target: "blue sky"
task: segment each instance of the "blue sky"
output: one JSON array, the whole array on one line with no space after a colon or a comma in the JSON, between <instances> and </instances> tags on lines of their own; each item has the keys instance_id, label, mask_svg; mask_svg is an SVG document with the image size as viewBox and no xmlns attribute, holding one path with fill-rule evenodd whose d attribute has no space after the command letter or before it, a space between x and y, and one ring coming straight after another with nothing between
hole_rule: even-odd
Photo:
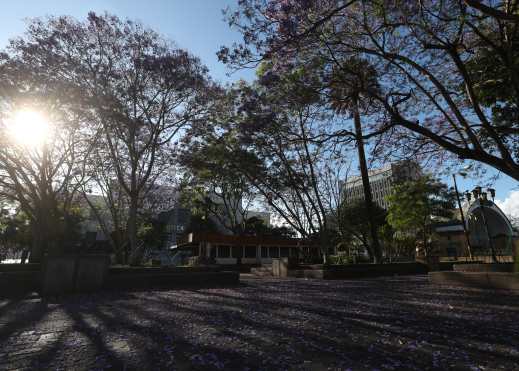
<instances>
[{"instance_id":1,"label":"blue sky","mask_svg":"<svg viewBox=\"0 0 519 371\"><path fill-rule=\"evenodd\" d=\"M240 77L249 78L253 77L253 71L241 71L229 77L226 76L227 69L223 64L219 63L215 54L220 45L228 45L238 40L240 36L237 32L231 31L227 24L223 19L222 10L228 6L235 7L237 2L233 0L152 0L142 1L120 0L91 0L87 1L69 0L23 0L3 2L0 14L0 46L4 47L9 39L24 32L26 18L39 17L49 15L70 15L76 18L84 18L89 11L103 12L107 11L120 17L138 20L162 34L199 57L210 68L213 78L220 81L232 81Z\"/></svg>"},{"instance_id":2,"label":"blue sky","mask_svg":"<svg viewBox=\"0 0 519 371\"><path fill-rule=\"evenodd\" d=\"M4 47L9 39L22 34L25 28L24 19L48 15L69 15L79 18L84 18L89 11L103 12L107 11L119 16L138 20L154 29L200 58L209 68L214 79L221 82L231 81L241 78L251 79L254 73L250 70L237 72L230 77L226 75L228 71L225 66L219 63L215 54L220 45L229 45L234 41L239 40L240 35L230 29L223 20L222 9L228 6L235 7L237 0L155 0L141 1L119 0L91 0L87 1L55 0L21 0L2 3L2 10L0 14L0 47ZM519 192L511 192L519 189L518 182L504 175L493 184L497 191L497 198L502 201L513 195L519 196ZM473 188L476 183L483 183L485 181L459 178L458 185L461 191ZM451 184L451 177L444 177L445 181Z\"/></svg>"}]
</instances>

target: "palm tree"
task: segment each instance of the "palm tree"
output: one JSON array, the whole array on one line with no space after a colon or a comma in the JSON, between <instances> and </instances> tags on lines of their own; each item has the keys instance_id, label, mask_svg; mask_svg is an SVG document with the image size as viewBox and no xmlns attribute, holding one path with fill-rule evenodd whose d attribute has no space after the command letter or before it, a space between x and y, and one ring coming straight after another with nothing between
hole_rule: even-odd
<instances>
[{"instance_id":1,"label":"palm tree","mask_svg":"<svg viewBox=\"0 0 519 371\"><path fill-rule=\"evenodd\" d=\"M375 263L380 263L382 259L382 254L377 231L378 227L374 217L375 211L369 178L363 139L360 110L367 110L373 103L368 92L372 93L381 90L377 80L376 70L365 60L354 58L350 58L340 65L342 66L332 69L332 75L330 81L330 102L333 109L338 113L342 114L349 112L353 117L360 169L364 191L364 197L369 219L371 239L372 239L371 254L373 256Z\"/></svg>"}]
</instances>

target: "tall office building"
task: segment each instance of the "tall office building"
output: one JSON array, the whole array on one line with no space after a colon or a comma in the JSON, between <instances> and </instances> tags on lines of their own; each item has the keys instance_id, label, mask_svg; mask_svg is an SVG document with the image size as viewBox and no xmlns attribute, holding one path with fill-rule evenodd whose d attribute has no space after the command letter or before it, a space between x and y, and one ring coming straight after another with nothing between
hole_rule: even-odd
<instances>
[{"instance_id":1,"label":"tall office building","mask_svg":"<svg viewBox=\"0 0 519 371\"><path fill-rule=\"evenodd\" d=\"M393 185L409 180L415 180L422 176L421 168L415 161L408 160L388 164L381 168L370 170L368 173L374 202L382 208L386 209L390 206L385 197L391 194ZM343 184L342 188L344 199L349 203L358 200L364 200L364 190L361 176L355 176L350 178Z\"/></svg>"}]
</instances>

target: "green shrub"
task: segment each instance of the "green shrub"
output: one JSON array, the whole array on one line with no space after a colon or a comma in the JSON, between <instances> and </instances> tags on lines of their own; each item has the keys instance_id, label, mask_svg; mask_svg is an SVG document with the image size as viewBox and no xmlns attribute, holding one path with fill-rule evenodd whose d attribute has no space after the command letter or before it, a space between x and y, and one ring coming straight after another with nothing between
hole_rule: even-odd
<instances>
[{"instance_id":1,"label":"green shrub","mask_svg":"<svg viewBox=\"0 0 519 371\"><path fill-rule=\"evenodd\" d=\"M329 257L328 261L330 265L338 265L353 264L354 262L353 257L343 254L339 254L341 255L335 255L329 256Z\"/></svg>"}]
</instances>

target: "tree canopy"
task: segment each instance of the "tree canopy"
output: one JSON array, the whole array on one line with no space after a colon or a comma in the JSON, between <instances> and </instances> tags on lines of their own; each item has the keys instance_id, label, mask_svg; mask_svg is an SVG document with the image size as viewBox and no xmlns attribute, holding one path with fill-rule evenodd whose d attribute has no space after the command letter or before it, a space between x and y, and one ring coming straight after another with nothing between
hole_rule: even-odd
<instances>
[{"instance_id":1,"label":"tree canopy","mask_svg":"<svg viewBox=\"0 0 519 371\"><path fill-rule=\"evenodd\" d=\"M250 67L267 60L273 66L271 75L284 74L307 64L314 65L317 59L323 71L341 70L354 58L367 61L378 72L381 89L376 90L368 86L363 86L366 95L380 104L384 113L380 119L370 125L370 131L385 133L384 142L393 145L378 147L394 154L399 150L406 155L427 154L444 161L447 153L458 159L475 161L486 164L515 179L519 179L518 121L514 119L519 102L517 52L518 23L517 4L508 6L508 2L448 1L392 1L388 2L361 0L343 1L280 1L244 0L237 11L228 14L229 23L243 34L243 43L222 47L219 54L221 60L236 68ZM363 66L359 64L358 75L364 71ZM338 130L337 135L346 134ZM324 83L322 91L327 91Z\"/></svg>"},{"instance_id":2,"label":"tree canopy","mask_svg":"<svg viewBox=\"0 0 519 371\"><path fill-rule=\"evenodd\" d=\"M64 187L55 186L56 180L70 182L67 172L80 173L85 181L102 190L116 185L127 201L128 213L124 222L130 248L134 252L138 250L137 237L137 218L146 196L172 165L169 154L171 141L188 125L202 117L208 110L211 94L218 89L208 76L207 69L197 58L167 41L154 31L130 20L122 20L110 14L99 15L91 12L84 22L68 17L50 17L31 21L25 35L12 41L2 57L1 71L6 78L2 80L6 88L2 89L2 100L16 100L21 93L27 95L27 87L33 87L35 93L52 98L56 106L68 110L67 120L78 123L88 143L80 147L83 153L72 152L59 143L62 155L74 158L75 163L57 158L35 159L49 167L48 173L55 177L47 183L56 194L63 194ZM18 196L18 201L26 204L27 209L35 202L26 202ZM43 208L48 211L52 206L47 203ZM28 178L23 184L34 183ZM73 137L67 135L68 145ZM58 165L61 173L54 169Z\"/></svg>"},{"instance_id":3,"label":"tree canopy","mask_svg":"<svg viewBox=\"0 0 519 371\"><path fill-rule=\"evenodd\" d=\"M455 203L455 195L453 190L446 185L436 180L429 177L425 177L414 181L407 181L394 187L391 194L388 198L390 205L388 212L387 220L389 224L395 231L398 237L405 239L410 236L417 239L421 235L422 247L426 255L429 251L430 246L429 239L432 233L432 227L435 223L452 219L454 217Z\"/></svg>"}]
</instances>

